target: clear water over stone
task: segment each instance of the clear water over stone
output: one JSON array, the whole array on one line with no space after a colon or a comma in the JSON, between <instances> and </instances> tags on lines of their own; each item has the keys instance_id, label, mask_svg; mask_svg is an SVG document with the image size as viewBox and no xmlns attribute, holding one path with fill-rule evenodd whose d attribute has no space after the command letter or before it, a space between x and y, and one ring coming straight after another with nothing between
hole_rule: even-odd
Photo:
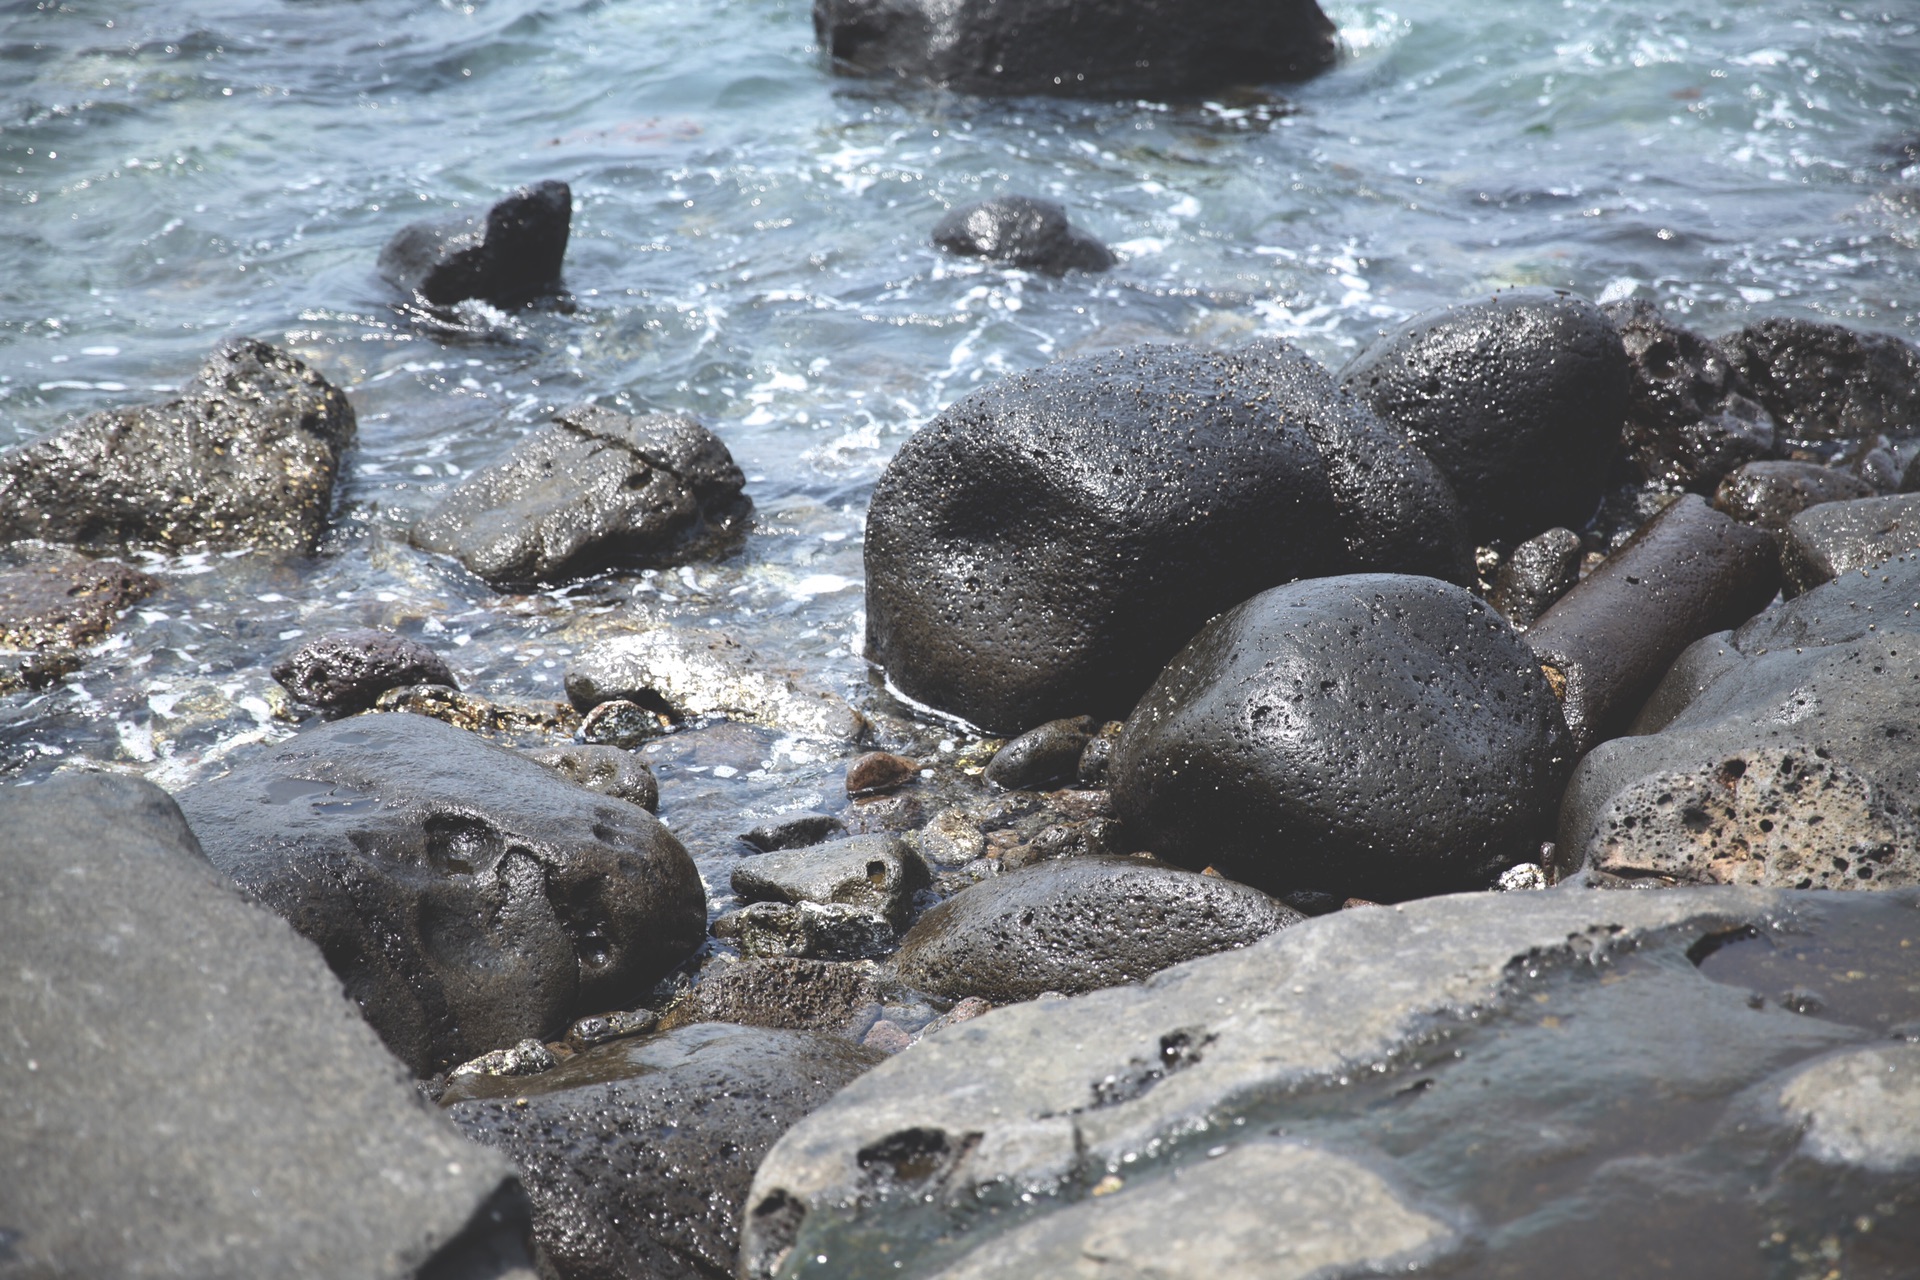
<instances>
[{"instance_id":1,"label":"clear water over stone","mask_svg":"<svg viewBox=\"0 0 1920 1280\"><path fill-rule=\"evenodd\" d=\"M1548 284L1606 298L1645 295L1711 334L1767 314L1811 315L1920 336L1920 169L1903 167L1901 145L1920 135L1920 14L1907 4L1403 0L1329 4L1348 51L1339 70L1276 95L1191 104L995 101L831 78L814 43L806 0L361 0L41 0L0 18L0 444L178 387L223 336L244 332L287 347L348 390L360 417L335 527L318 557L196 556L145 564L166 581L61 685L0 700L0 776L31 780L81 755L185 785L238 746L292 732L267 666L298 639L341 626L395 626L444 652L469 690L494 698L557 699L567 658L596 636L649 623L721 630L862 703L877 687L859 652L862 515L873 480L906 435L983 380L1060 356L1145 339L1224 345L1278 333L1337 364L1377 325L1506 284ZM744 551L718 564L605 578L551 593L502 595L405 545L405 528L442 493L564 405L693 411L723 436L748 474L758 516ZM383 242L408 220L486 204L510 187L547 177L571 182L578 203L566 273L576 307L507 316L474 308L454 332L408 318L371 268ZM664 810L720 887L707 851L771 814L831 800L841 748L732 728L656 743ZM948 207L1006 190L1055 197L1124 259L1112 273L1055 280L940 256L927 232Z\"/></svg>"}]
</instances>

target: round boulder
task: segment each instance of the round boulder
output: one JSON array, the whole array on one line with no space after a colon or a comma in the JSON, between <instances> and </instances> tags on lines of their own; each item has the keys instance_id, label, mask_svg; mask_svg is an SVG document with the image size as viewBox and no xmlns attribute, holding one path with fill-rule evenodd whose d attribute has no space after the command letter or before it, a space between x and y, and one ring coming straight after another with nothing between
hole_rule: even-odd
<instances>
[{"instance_id":1,"label":"round boulder","mask_svg":"<svg viewBox=\"0 0 1920 1280\"><path fill-rule=\"evenodd\" d=\"M1595 511L1629 411L1630 367L1620 334L1605 314L1591 303L1562 290L1518 289L1488 299L1430 311L1385 334L1340 371L1341 384L1360 395L1381 417L1403 428L1451 480L1477 541L1521 540L1552 526L1581 527Z\"/></svg>"},{"instance_id":2,"label":"round boulder","mask_svg":"<svg viewBox=\"0 0 1920 1280\"><path fill-rule=\"evenodd\" d=\"M1005 379L953 405L908 441L882 475L870 507L866 547L868 651L906 695L1005 735L1075 713L1123 717L1168 659L1208 618L1269 586L1302 577L1376 569L1463 578L1469 572L1461 523L1451 491L1428 458L1337 387L1312 359L1277 342L1226 354L1151 345L1069 360Z\"/></svg>"},{"instance_id":3,"label":"round boulder","mask_svg":"<svg viewBox=\"0 0 1920 1280\"><path fill-rule=\"evenodd\" d=\"M1537 858L1539 841L1548 836L1573 755L1559 704L1529 648L1491 606L1464 590L1435 580L1395 575L1355 575L1300 582L1268 591L1215 619L1174 659L1127 723L1110 765L1114 803L1133 838L1169 861L1219 870L1272 891L1312 885L1379 902L1487 886L1504 867Z\"/></svg>"}]
</instances>

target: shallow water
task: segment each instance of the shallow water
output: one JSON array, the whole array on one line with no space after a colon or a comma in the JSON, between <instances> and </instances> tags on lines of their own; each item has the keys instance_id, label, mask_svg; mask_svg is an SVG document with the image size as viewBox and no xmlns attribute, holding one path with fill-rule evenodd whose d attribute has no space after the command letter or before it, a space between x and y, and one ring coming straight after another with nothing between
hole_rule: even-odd
<instances>
[{"instance_id":1,"label":"shallow water","mask_svg":"<svg viewBox=\"0 0 1920 1280\"><path fill-rule=\"evenodd\" d=\"M974 385L1061 355L1150 338L1225 345L1276 333L1337 364L1382 323L1508 283L1567 286L1593 297L1649 296L1711 334L1772 313L1813 315L1920 336L1920 168L1901 169L1899 144L1920 135L1920 11L1909 5L1711 3L1676 12L1654 1L1330 4L1349 52L1340 69L1274 97L1185 105L977 99L831 78L800 0L252 1L49 0L5 7L0 35L0 444L178 387L222 336L245 332L288 347L349 391L361 423L334 530L316 559L202 555L148 565L167 579L63 685L0 701L0 772L28 781L82 755L183 786L239 745L292 731L266 665L300 638L345 625L395 625L446 653L468 690L498 698L558 698L566 658L595 635L649 621L717 628L863 703L876 695L859 650L862 513L875 476L907 434ZM405 545L405 528L429 503L558 407L581 401L696 412L725 438L749 476L758 515L744 551L724 561L533 595L502 595ZM517 183L567 179L578 202L566 274L578 308L507 316L474 310L464 335L417 327L371 270L381 244L408 220L486 203ZM833 800L840 747L743 731L660 752L664 812L700 854L769 813ZM941 257L926 234L947 207L1007 189L1057 197L1125 259L1111 274L1053 280Z\"/></svg>"}]
</instances>

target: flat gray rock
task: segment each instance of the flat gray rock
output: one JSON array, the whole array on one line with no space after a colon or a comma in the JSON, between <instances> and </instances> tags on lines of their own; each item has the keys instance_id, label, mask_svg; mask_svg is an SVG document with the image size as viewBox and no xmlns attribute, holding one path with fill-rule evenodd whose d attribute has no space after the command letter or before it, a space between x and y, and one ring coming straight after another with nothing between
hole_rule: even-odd
<instances>
[{"instance_id":1,"label":"flat gray rock","mask_svg":"<svg viewBox=\"0 0 1920 1280\"><path fill-rule=\"evenodd\" d=\"M347 1000L317 950L271 913L245 902L205 859L174 803L157 787L116 774L63 774L40 786L0 788L0 971L0 1275L258 1280L270 1276L532 1278L525 1248L528 1210L506 1160L469 1143L423 1103L408 1077Z\"/></svg>"},{"instance_id":2,"label":"flat gray rock","mask_svg":"<svg viewBox=\"0 0 1920 1280\"><path fill-rule=\"evenodd\" d=\"M838 903L867 909L887 918L896 928L904 925L912 907L913 895L931 882L930 872L921 855L899 837L888 835L861 835L800 848L772 851L745 858L736 863L730 879L733 890L749 901Z\"/></svg>"},{"instance_id":3,"label":"flat gray rock","mask_svg":"<svg viewBox=\"0 0 1920 1280\"><path fill-rule=\"evenodd\" d=\"M1602 1277L1630 1274L1765 1275L1770 1249L1866 1248L1920 1207L1920 1187L1904 1172L1810 1185L1795 1172L1798 1123L1777 1101L1796 1071L1836 1050L1878 1046L1920 1012L1920 900L1911 892L1849 896L1727 888L1659 893L1549 892L1467 895L1333 913L1127 987L1008 1006L924 1040L851 1084L787 1133L762 1162L750 1195L740 1275L864 1279L893 1275L1214 1277L1325 1274L1312 1268L1458 1257L1476 1274ZM1800 1114L1846 1107L1861 1086L1853 1077L1809 1083ZM1236 1266L1266 1241L1275 1247L1266 1264ZM1263 1222L1295 1224L1284 1249Z\"/></svg>"}]
</instances>

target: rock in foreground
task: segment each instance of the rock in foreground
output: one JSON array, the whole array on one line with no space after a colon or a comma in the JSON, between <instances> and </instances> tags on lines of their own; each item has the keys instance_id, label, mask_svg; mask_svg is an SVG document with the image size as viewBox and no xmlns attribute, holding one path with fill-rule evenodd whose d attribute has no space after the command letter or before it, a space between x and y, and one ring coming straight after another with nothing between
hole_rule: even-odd
<instances>
[{"instance_id":1,"label":"rock in foreground","mask_svg":"<svg viewBox=\"0 0 1920 1280\"><path fill-rule=\"evenodd\" d=\"M484 218L462 215L411 224L396 234L379 255L378 272L391 283L428 304L443 307L474 298L503 308L522 305L559 290L562 263L569 238L572 204L570 188L563 182L550 180L516 191L490 208Z\"/></svg>"},{"instance_id":2,"label":"rock in foreground","mask_svg":"<svg viewBox=\"0 0 1920 1280\"><path fill-rule=\"evenodd\" d=\"M1809 1114L1836 1136L1872 1122L1860 1064L1807 1069L1888 1041L1888 1029L1920 1017L1920 949L1910 945L1919 916L1912 894L1845 896L1720 889L1669 893L1551 892L1475 895L1335 913L1129 987L1002 1008L925 1040L854 1082L784 1136L761 1165L750 1196L740 1275L793 1277L1150 1275L1175 1280L1369 1273L1455 1256L1475 1276L1766 1275L1769 1258L1824 1248L1863 1273L1919 1244L1920 1185L1898 1144L1800 1143ZM1805 988L1830 993L1820 1017L1799 1013Z\"/></svg>"},{"instance_id":3,"label":"rock in foreground","mask_svg":"<svg viewBox=\"0 0 1920 1280\"><path fill-rule=\"evenodd\" d=\"M526 1252L527 1206L504 1159L473 1147L423 1107L407 1076L358 1016L316 950L270 913L243 901L206 861L172 800L152 785L111 774L67 774L37 786L0 788L0 967L0 1025L0 1272L12 1276L228 1277L313 1276L533 1279Z\"/></svg>"},{"instance_id":4,"label":"rock in foreground","mask_svg":"<svg viewBox=\"0 0 1920 1280\"><path fill-rule=\"evenodd\" d=\"M341 456L355 435L355 415L345 396L307 365L270 345L251 339L234 339L216 351L177 400L101 411L47 437L0 452L0 542L33 539L96 550L142 547L164 550L261 548L310 551L326 524Z\"/></svg>"},{"instance_id":5,"label":"rock in foreground","mask_svg":"<svg viewBox=\"0 0 1920 1280\"><path fill-rule=\"evenodd\" d=\"M1048 94L1084 97L1185 97L1246 85L1303 78L1332 66L1336 58L1335 28L1313 0L1238 0L1196 7L1173 0L1126 0L1091 11L1068 0L1032 0L1019 4L972 0L814 0L815 35L839 70L903 77L979 94Z\"/></svg>"},{"instance_id":6,"label":"rock in foreground","mask_svg":"<svg viewBox=\"0 0 1920 1280\"><path fill-rule=\"evenodd\" d=\"M555 1039L577 1015L635 1005L651 984L700 945L705 927L705 895L691 859L676 839L643 808L574 786L532 760L423 715L375 713L310 729L221 777L182 792L180 802L213 863L317 944L390 1049L423 1075L527 1038Z\"/></svg>"}]
</instances>

